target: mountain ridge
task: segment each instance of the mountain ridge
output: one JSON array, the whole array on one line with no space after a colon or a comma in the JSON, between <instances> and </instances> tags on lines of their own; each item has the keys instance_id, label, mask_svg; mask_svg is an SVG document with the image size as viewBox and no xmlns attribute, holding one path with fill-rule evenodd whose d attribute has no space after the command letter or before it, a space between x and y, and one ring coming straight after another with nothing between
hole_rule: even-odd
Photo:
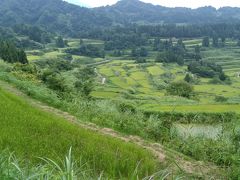
<instances>
[{"instance_id":1,"label":"mountain ridge","mask_svg":"<svg viewBox=\"0 0 240 180\"><path fill-rule=\"evenodd\" d=\"M60 32L63 34L67 34L76 35L80 32L95 28L107 28L116 25L123 25L135 23L146 24L198 24L239 22L240 18L240 8L224 7L219 9L209 6L193 9L181 7L175 8L170 8L143 2L138 0L122 0L111 6L106 6L95 8L91 8L81 7L77 5L71 4L62 0L0 0L0 26L13 26L17 24L28 24L46 27L48 31Z\"/></svg>"}]
</instances>

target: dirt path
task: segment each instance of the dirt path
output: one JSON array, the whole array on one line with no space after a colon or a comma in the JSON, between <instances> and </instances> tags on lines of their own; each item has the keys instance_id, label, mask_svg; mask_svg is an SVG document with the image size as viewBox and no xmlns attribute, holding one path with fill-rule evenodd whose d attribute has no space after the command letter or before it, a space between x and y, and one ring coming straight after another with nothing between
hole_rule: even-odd
<instances>
[{"instance_id":1,"label":"dirt path","mask_svg":"<svg viewBox=\"0 0 240 180\"><path fill-rule=\"evenodd\" d=\"M199 175L200 177L204 177L204 179L222 179L220 172L222 171L212 164L202 163L204 162L195 161L175 151L164 148L161 144L157 143L153 143L136 136L127 136L119 133L111 129L107 128L101 128L95 125L96 124L82 122L74 116L73 116L66 112L57 109L52 107L50 107L43 103L33 99L24 94L23 93L7 83L0 81L0 87L16 95L24 97L25 100L32 105L42 110L56 115L62 117L70 122L87 129L98 132L105 135L120 139L126 142L130 142L138 145L145 149L151 151L160 163L167 165L174 175L174 171L181 171L185 172L189 174Z\"/></svg>"}]
</instances>

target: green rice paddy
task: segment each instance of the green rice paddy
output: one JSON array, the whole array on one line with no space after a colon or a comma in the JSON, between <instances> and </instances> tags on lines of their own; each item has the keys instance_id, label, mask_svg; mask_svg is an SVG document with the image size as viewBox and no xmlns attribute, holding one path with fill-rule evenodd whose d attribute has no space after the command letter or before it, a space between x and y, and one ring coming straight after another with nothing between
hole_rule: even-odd
<instances>
[{"instance_id":1,"label":"green rice paddy","mask_svg":"<svg viewBox=\"0 0 240 180\"><path fill-rule=\"evenodd\" d=\"M230 85L226 85L210 84L211 79L205 78L199 78L199 83L193 86L198 98L190 101L182 98L171 98L176 100L174 101L165 98L166 92L163 87L159 89L159 85L167 86L163 83L166 81L171 82L184 80L187 70L187 66L180 66L176 64L168 64L154 63L154 51L147 47L151 56L147 59L148 63L142 64L137 64L132 60L119 60L112 58L110 62L96 66L98 72L101 76L98 80L98 86L92 94L94 97L103 99L108 98L115 99L122 98L124 92L130 92L133 101L138 100L139 107L144 108L150 107L156 110L167 111L171 111L174 105L180 105L174 110L179 111L211 111L215 112L219 107L219 111L232 111L239 112L238 105L235 105L240 98L240 79L237 75L240 71L240 50L232 40L227 40L225 47L219 48L205 48L201 53L204 61L214 62L222 66L227 75L231 78L232 84ZM49 45L49 51L45 52L28 51L28 59L31 61L35 61L48 58L51 59L57 58L64 55L63 49L54 50L50 51L52 46ZM101 58L91 58L80 56L73 56L73 62L82 64L100 62L106 60ZM184 42L189 51L192 51L196 45L201 45L201 39L185 39ZM223 106L223 108L218 104L216 104L215 99L216 96L223 96L229 99ZM83 39L84 43L99 45L103 45L103 42L98 40ZM78 47L80 42L75 39L69 39L67 44L71 47ZM101 81L103 77L106 78L106 83L103 85ZM165 78L171 74L171 77ZM195 106L187 106L190 104ZM177 40L173 40L175 43Z\"/></svg>"},{"instance_id":2,"label":"green rice paddy","mask_svg":"<svg viewBox=\"0 0 240 180\"><path fill-rule=\"evenodd\" d=\"M124 177L128 179L133 173L139 162L141 162L138 171L140 177L144 177L152 173L156 170L157 164L151 153L131 143L126 143L120 140L89 130L85 129L51 113L46 112L34 107L21 97L18 97L0 88L0 122L1 126L0 131L0 151L7 149L11 152L14 152L17 157L25 159L29 163L38 163L39 159L36 157L47 157L57 161L59 157L64 157L70 147L72 147L74 156L77 161L87 162L94 173L101 174L108 177L114 178Z\"/></svg>"}]
</instances>

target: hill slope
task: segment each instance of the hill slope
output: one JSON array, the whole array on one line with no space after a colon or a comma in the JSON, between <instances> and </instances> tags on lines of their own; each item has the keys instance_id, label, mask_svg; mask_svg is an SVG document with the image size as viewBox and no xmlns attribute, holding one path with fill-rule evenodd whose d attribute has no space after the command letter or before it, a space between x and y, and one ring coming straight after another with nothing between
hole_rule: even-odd
<instances>
[{"instance_id":1,"label":"hill slope","mask_svg":"<svg viewBox=\"0 0 240 180\"><path fill-rule=\"evenodd\" d=\"M61 31L61 32L66 34L70 34L74 32L85 30L93 26L106 26L111 25L108 19L104 16L99 15L95 15L95 14L92 10L68 3L64 1L60 0L10 0L12 1L6 0L0 0L0 26L12 26L16 24L20 24L22 23L34 25L38 25L43 26L49 30L55 31L57 32Z\"/></svg>"},{"instance_id":2,"label":"hill slope","mask_svg":"<svg viewBox=\"0 0 240 180\"><path fill-rule=\"evenodd\" d=\"M225 7L218 10L212 7L204 7L196 9L182 8L170 8L144 3L138 0L122 0L114 5L110 6L95 8L84 8L76 5L70 4L64 1L60 0L0 0L0 26L12 26L16 24L26 23L27 24L44 26L46 28L52 31L59 32L73 36L78 34L79 31L87 30L90 28L109 27L116 24L124 25L127 23L142 23L146 24L161 23L203 23L238 22L240 17L240 8Z\"/></svg>"},{"instance_id":3,"label":"hill slope","mask_svg":"<svg viewBox=\"0 0 240 180\"><path fill-rule=\"evenodd\" d=\"M105 176L112 177L119 177L119 173L125 177L129 177L134 171L139 161L143 162L139 167L139 175L143 177L154 171L156 166L156 162L151 154L137 146L129 143L125 143L120 140L105 136L91 130L87 130L64 120L64 119L38 109L39 108L34 107L22 98L9 93L2 89L0 89L0 115L1 113L0 122L1 126L0 133L0 151L7 149L11 152L15 152L17 156L33 163L38 163L39 161L38 157L47 157L57 161L59 157L63 157L71 146L76 160L89 163L90 170L91 168L96 175L98 175L103 171ZM0 169L0 176L1 174L1 167Z\"/></svg>"},{"instance_id":4,"label":"hill slope","mask_svg":"<svg viewBox=\"0 0 240 180\"><path fill-rule=\"evenodd\" d=\"M125 136L107 128L100 128L92 124L83 124L77 119L67 113L48 106L30 98L23 94L19 91L5 83L0 81L0 86L5 89L0 89L0 105L5 108L0 109L3 118L0 118L0 122L3 128L0 129L0 152L7 148L11 151L16 152L17 157L21 157L34 163L38 162L37 157L41 156L56 159L63 156L67 151L69 146L73 147L74 153L76 160L81 157L83 161L88 161L90 168L94 170L94 173L101 173L104 169L104 175L110 177L118 177L120 172L123 177L132 176L138 162L141 160L140 166L138 168L138 176L143 177L159 170L158 176L162 173L166 173L170 176L175 176L182 173L186 177L217 177L221 175L221 170L212 164L195 161L175 151L165 148L161 144L145 141L139 137L131 136ZM12 113L10 113L12 109L17 109ZM160 161L161 166L157 165Z\"/></svg>"}]
</instances>

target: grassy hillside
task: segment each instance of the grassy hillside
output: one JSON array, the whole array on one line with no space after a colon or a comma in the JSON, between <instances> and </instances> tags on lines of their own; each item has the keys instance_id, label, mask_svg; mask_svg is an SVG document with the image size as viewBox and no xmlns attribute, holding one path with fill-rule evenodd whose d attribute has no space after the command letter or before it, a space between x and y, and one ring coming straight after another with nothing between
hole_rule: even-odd
<instances>
[{"instance_id":1,"label":"grassy hillside","mask_svg":"<svg viewBox=\"0 0 240 180\"><path fill-rule=\"evenodd\" d=\"M69 113L77 117L82 122L89 122L118 131L126 135L136 135L150 141L161 143L166 147L176 150L198 161L210 162L224 169L216 172L221 172L228 177L235 179L239 177L239 146L238 146L240 101L239 86L240 80L236 75L238 68L228 71L223 65L224 72L230 77L231 82L213 82L214 78L204 78L188 71L187 66L191 58L185 60L185 64L181 66L176 63L155 63L155 57L157 53L150 45L145 47L149 52L144 63L136 62L131 55L131 49L126 49L121 57L115 57L106 50L106 58L98 58L67 54L64 48L57 48L53 44L46 44L46 49L38 50L30 50L26 53L31 61L29 65L23 66L0 63L0 79L10 82L30 96ZM237 50L236 41L227 38L226 46L201 48L202 61L215 62L219 64L224 58L224 51L228 62L238 67L237 52L233 53ZM85 100L79 92L74 83L79 79L75 75L81 70L82 66L93 67L95 87L91 94L92 98ZM167 94L167 87L173 82L183 81L187 73L195 76L194 82L190 82L194 89L195 97L187 98ZM195 46L201 44L201 39L184 39L188 52L194 52ZM80 44L79 39L69 39L68 44L70 48L79 48ZM85 44L93 44L97 46L103 46L103 41L83 39ZM55 81L49 81L43 76L50 71L55 71ZM52 87L52 83L56 83L57 88ZM210 176L216 173L209 172ZM62 91L58 87L63 87ZM66 147L64 152L68 151ZM179 158L170 158L175 160ZM176 38L173 43L177 42ZM218 101L219 96L221 101Z\"/></svg>"},{"instance_id":2,"label":"grassy hillside","mask_svg":"<svg viewBox=\"0 0 240 180\"><path fill-rule=\"evenodd\" d=\"M102 171L104 176L112 177L130 177L133 173L139 162L138 172L140 177L146 176L152 173L156 170L157 165L152 155L148 152L130 143L125 143L119 140L104 136L95 132L81 128L61 118L37 109L28 104L25 100L9 93L2 89L0 89L0 122L1 126L0 133L0 151L7 149L11 152L15 152L16 156L34 164L39 163L39 159L36 157L47 157L57 161L66 154L70 147L72 147L74 156L77 161L82 161L87 163L89 168L95 176L99 176Z\"/></svg>"}]
</instances>

